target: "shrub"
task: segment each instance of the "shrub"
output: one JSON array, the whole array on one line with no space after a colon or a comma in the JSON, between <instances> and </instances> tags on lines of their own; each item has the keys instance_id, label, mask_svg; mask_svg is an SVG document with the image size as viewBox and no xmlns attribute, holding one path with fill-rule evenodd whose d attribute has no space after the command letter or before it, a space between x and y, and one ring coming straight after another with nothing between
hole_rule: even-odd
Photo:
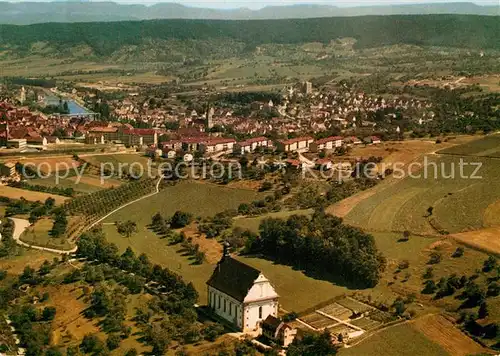
<instances>
[{"instance_id":1,"label":"shrub","mask_svg":"<svg viewBox=\"0 0 500 356\"><path fill-rule=\"evenodd\" d=\"M489 256L487 260L484 261L483 266L483 272L489 272L494 269L497 265L497 260L495 257L491 256Z\"/></svg>"},{"instance_id":2,"label":"shrub","mask_svg":"<svg viewBox=\"0 0 500 356\"><path fill-rule=\"evenodd\" d=\"M432 267L428 267L423 275L424 280L425 279L429 279L433 277L433 269Z\"/></svg>"},{"instance_id":3,"label":"shrub","mask_svg":"<svg viewBox=\"0 0 500 356\"><path fill-rule=\"evenodd\" d=\"M292 311L288 313L283 316L283 321L288 322L290 322L296 320L298 318L298 314L297 313Z\"/></svg>"},{"instance_id":4,"label":"shrub","mask_svg":"<svg viewBox=\"0 0 500 356\"><path fill-rule=\"evenodd\" d=\"M437 264L441 262L441 258L442 258L441 254L437 252L432 252L429 259L428 264Z\"/></svg>"},{"instance_id":5,"label":"shrub","mask_svg":"<svg viewBox=\"0 0 500 356\"><path fill-rule=\"evenodd\" d=\"M410 264L408 260L404 260L400 261L398 265L398 269L403 270L403 269L407 269L408 268Z\"/></svg>"},{"instance_id":6,"label":"shrub","mask_svg":"<svg viewBox=\"0 0 500 356\"><path fill-rule=\"evenodd\" d=\"M178 211L176 211L172 217L170 222L172 227L172 228L179 229L177 228L182 228L190 224L192 220L192 215L186 212Z\"/></svg>"},{"instance_id":7,"label":"shrub","mask_svg":"<svg viewBox=\"0 0 500 356\"><path fill-rule=\"evenodd\" d=\"M464 248L462 247L458 247L454 252L452 255L453 258L458 258L463 256L464 252Z\"/></svg>"},{"instance_id":8,"label":"shrub","mask_svg":"<svg viewBox=\"0 0 500 356\"><path fill-rule=\"evenodd\" d=\"M115 334L113 334L109 336L106 342L106 344L109 349L110 350L114 350L118 348L120 344L121 339L119 335Z\"/></svg>"},{"instance_id":9,"label":"shrub","mask_svg":"<svg viewBox=\"0 0 500 356\"><path fill-rule=\"evenodd\" d=\"M425 286L421 293L424 294L434 294L437 289L437 287L434 281L432 280L428 280L425 282Z\"/></svg>"}]
</instances>

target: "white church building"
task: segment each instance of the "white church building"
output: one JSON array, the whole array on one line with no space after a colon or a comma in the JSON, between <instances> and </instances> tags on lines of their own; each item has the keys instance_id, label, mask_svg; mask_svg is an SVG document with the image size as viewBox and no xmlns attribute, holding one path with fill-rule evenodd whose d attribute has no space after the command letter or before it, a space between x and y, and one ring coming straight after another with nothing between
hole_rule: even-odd
<instances>
[{"instance_id":1,"label":"white church building","mask_svg":"<svg viewBox=\"0 0 500 356\"><path fill-rule=\"evenodd\" d=\"M229 255L227 245L224 249L224 254L207 283L208 287L208 305L212 310L216 314L229 322L238 329L246 333L252 333L258 331L262 322L269 316L278 317L278 301L279 297L275 290L267 278L258 270L234 259Z\"/></svg>"}]
</instances>

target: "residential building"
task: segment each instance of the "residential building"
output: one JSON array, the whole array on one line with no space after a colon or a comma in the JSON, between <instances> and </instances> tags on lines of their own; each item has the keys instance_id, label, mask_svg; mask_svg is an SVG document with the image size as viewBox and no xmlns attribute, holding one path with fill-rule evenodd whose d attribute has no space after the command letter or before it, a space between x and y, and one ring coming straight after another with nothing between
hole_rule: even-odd
<instances>
[{"instance_id":1,"label":"residential building","mask_svg":"<svg viewBox=\"0 0 500 356\"><path fill-rule=\"evenodd\" d=\"M89 134L102 136L106 142L118 141L119 140L118 127L94 127L89 130Z\"/></svg>"},{"instance_id":2,"label":"residential building","mask_svg":"<svg viewBox=\"0 0 500 356\"><path fill-rule=\"evenodd\" d=\"M201 137L193 137L183 138L181 141L183 150L188 152L192 152L201 150L201 145L209 140L209 138L204 136L199 136Z\"/></svg>"},{"instance_id":3,"label":"residential building","mask_svg":"<svg viewBox=\"0 0 500 356\"><path fill-rule=\"evenodd\" d=\"M285 140L281 140L277 142L277 147L278 151L285 152L292 152L302 150L306 150L308 149L310 144L314 142L314 138L306 136L308 137L301 137Z\"/></svg>"},{"instance_id":4,"label":"residential building","mask_svg":"<svg viewBox=\"0 0 500 356\"><path fill-rule=\"evenodd\" d=\"M22 149L26 148L27 144L27 143L26 139L9 139L6 144L7 148L11 148Z\"/></svg>"},{"instance_id":5,"label":"residential building","mask_svg":"<svg viewBox=\"0 0 500 356\"><path fill-rule=\"evenodd\" d=\"M84 143L87 144L103 144L105 143L105 139L103 135L97 134L89 134L85 136Z\"/></svg>"},{"instance_id":6,"label":"residential building","mask_svg":"<svg viewBox=\"0 0 500 356\"><path fill-rule=\"evenodd\" d=\"M297 334L297 329L292 327L288 324L284 322L280 319L270 314L263 322L261 327L262 331L262 335L271 341L285 348L289 346L294 340Z\"/></svg>"},{"instance_id":7,"label":"residential building","mask_svg":"<svg viewBox=\"0 0 500 356\"><path fill-rule=\"evenodd\" d=\"M235 143L236 143L236 139L226 138L212 138L204 142L200 145L201 150L206 153L220 152L225 151L232 151Z\"/></svg>"},{"instance_id":8,"label":"residential building","mask_svg":"<svg viewBox=\"0 0 500 356\"><path fill-rule=\"evenodd\" d=\"M315 162L316 164L316 168L323 171L332 169L333 168L333 164L331 160L325 158L323 159L319 159Z\"/></svg>"},{"instance_id":9,"label":"residential building","mask_svg":"<svg viewBox=\"0 0 500 356\"><path fill-rule=\"evenodd\" d=\"M160 147L164 150L172 150L177 151L182 149L182 141L180 140L171 140L163 142L160 143Z\"/></svg>"},{"instance_id":10,"label":"residential building","mask_svg":"<svg viewBox=\"0 0 500 356\"><path fill-rule=\"evenodd\" d=\"M156 129L139 129L135 128L129 129L123 129L119 128L119 138L124 144L132 146L135 145L145 145L149 146L154 145L155 147L158 143L158 133Z\"/></svg>"},{"instance_id":11,"label":"residential building","mask_svg":"<svg viewBox=\"0 0 500 356\"><path fill-rule=\"evenodd\" d=\"M349 137L345 138L344 142L349 145L356 145L364 143L358 138L354 136Z\"/></svg>"},{"instance_id":12,"label":"residential building","mask_svg":"<svg viewBox=\"0 0 500 356\"><path fill-rule=\"evenodd\" d=\"M244 141L237 142L234 146L234 152L242 154L254 152L257 148L262 147L272 147L272 141L268 139L265 137L258 137L254 138L251 138Z\"/></svg>"},{"instance_id":13,"label":"residential building","mask_svg":"<svg viewBox=\"0 0 500 356\"><path fill-rule=\"evenodd\" d=\"M258 270L230 257L227 244L224 248L223 257L219 262L207 283L208 287L208 305L214 313L225 320L237 329L247 333L251 333L258 332L261 324L269 315L277 317L278 313L278 301L279 297L269 280Z\"/></svg>"},{"instance_id":14,"label":"residential building","mask_svg":"<svg viewBox=\"0 0 500 356\"><path fill-rule=\"evenodd\" d=\"M379 144L381 143L381 139L379 137L375 136L368 136L370 137L365 137L363 141L366 144Z\"/></svg>"},{"instance_id":15,"label":"residential building","mask_svg":"<svg viewBox=\"0 0 500 356\"><path fill-rule=\"evenodd\" d=\"M12 177L16 175L16 164L13 162L8 162L4 163L0 163L0 176L7 177Z\"/></svg>"},{"instance_id":16,"label":"residential building","mask_svg":"<svg viewBox=\"0 0 500 356\"><path fill-rule=\"evenodd\" d=\"M331 137L324 138L314 141L316 142L311 143L310 148L309 146L309 151L314 152L318 152L324 150L333 150L333 149L342 147L343 143L343 137L337 136L333 136Z\"/></svg>"}]
</instances>

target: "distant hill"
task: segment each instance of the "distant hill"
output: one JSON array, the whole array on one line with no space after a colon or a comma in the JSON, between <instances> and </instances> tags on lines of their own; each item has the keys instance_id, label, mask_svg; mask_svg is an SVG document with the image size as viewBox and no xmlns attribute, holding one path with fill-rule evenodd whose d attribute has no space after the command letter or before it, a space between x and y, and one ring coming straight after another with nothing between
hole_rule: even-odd
<instances>
[{"instance_id":1,"label":"distant hill","mask_svg":"<svg viewBox=\"0 0 500 356\"><path fill-rule=\"evenodd\" d=\"M150 6L119 4L111 2L102 2L72 1L40 2L24 2L20 3L0 2L0 23L7 24L27 24L51 22L89 22L160 19L201 19L234 20L306 18L378 15L406 15L429 14L458 14L496 16L500 15L500 6L481 6L471 3L452 3L376 6L341 8L335 6L319 5L270 6L257 10L242 8L227 10L189 7L174 3L161 3Z\"/></svg>"},{"instance_id":2,"label":"distant hill","mask_svg":"<svg viewBox=\"0 0 500 356\"><path fill-rule=\"evenodd\" d=\"M109 59L113 61L181 62L187 59L227 58L245 56L254 52L258 46L271 44L294 45L315 42L327 44L338 39L351 38L355 40L354 48L372 48L399 44L408 45L500 50L500 22L497 17L462 15L395 15L390 16L337 17L333 18L234 21L218 20L162 20L78 23L50 23L21 26L15 25L0 25L0 56L5 58L31 55L73 57L80 52L79 57Z\"/></svg>"}]
</instances>

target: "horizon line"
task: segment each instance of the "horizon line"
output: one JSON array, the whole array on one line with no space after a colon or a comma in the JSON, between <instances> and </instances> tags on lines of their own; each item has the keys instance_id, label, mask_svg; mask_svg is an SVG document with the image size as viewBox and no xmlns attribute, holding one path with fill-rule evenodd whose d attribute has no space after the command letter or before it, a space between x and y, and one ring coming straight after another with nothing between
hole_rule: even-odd
<instances>
[{"instance_id":1,"label":"horizon line","mask_svg":"<svg viewBox=\"0 0 500 356\"><path fill-rule=\"evenodd\" d=\"M372 7L377 8L397 6L402 7L434 5L459 5L468 4L481 7L485 7L498 6L500 10L500 3L495 4L494 2L482 4L472 1L466 1L454 0L450 2L445 0L405 3L399 2L384 4L351 4L345 3L337 4L333 4L329 1L318 0L313 2L288 3L274 4L264 4L259 7L249 7L245 6L233 7L218 7L213 4L200 4L190 0L187 4L176 1L153 1L151 2L136 0L129 1L97 0L34 0L4 1L0 0L0 3L17 4L28 3L51 4L55 3L62 4L76 4L111 3L119 5L138 5L147 7L166 4L177 5L189 8L194 8L216 10L245 10L256 11L271 7L289 7L312 6L322 6L342 9Z\"/></svg>"}]
</instances>

